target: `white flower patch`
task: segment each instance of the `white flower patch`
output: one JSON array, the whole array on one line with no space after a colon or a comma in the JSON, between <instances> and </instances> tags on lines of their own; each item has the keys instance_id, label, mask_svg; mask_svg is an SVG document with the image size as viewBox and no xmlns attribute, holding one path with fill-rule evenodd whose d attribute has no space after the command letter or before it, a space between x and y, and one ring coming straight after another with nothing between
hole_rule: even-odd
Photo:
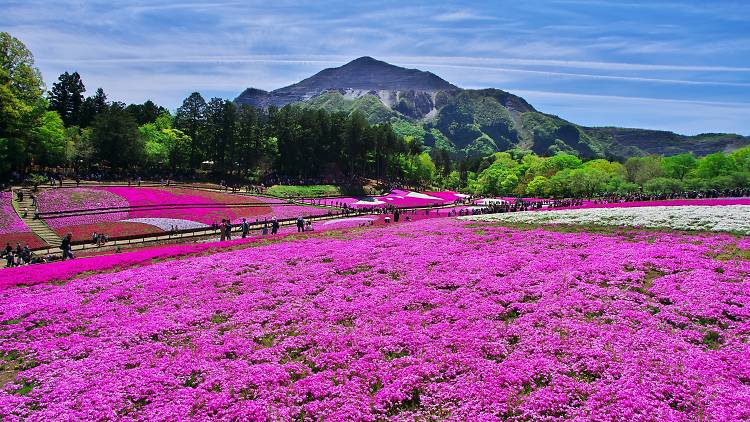
<instances>
[{"instance_id":1,"label":"white flower patch","mask_svg":"<svg viewBox=\"0 0 750 422\"><path fill-rule=\"evenodd\" d=\"M167 231L171 230L175 225L178 230L184 230L205 228L209 226L202 223L189 220L166 218L136 218L132 219L127 219L122 221L147 224L157 227L162 230Z\"/></svg>"},{"instance_id":2,"label":"white flower patch","mask_svg":"<svg viewBox=\"0 0 750 422\"><path fill-rule=\"evenodd\" d=\"M682 230L724 231L750 235L750 206L742 205L731 205L727 206L668 206L578 209L549 211L532 211L459 217L465 220L488 221L501 221L515 223L546 224L601 225L608 225L659 228L668 228Z\"/></svg>"}]
</instances>

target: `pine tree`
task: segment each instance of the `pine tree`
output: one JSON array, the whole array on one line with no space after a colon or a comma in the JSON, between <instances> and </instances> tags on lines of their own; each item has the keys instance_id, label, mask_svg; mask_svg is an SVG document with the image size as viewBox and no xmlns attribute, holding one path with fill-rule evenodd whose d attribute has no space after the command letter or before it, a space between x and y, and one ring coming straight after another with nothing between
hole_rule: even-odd
<instances>
[{"instance_id":1,"label":"pine tree","mask_svg":"<svg viewBox=\"0 0 750 422\"><path fill-rule=\"evenodd\" d=\"M52 88L49 92L48 97L50 110L55 111L59 114L66 126L80 125L81 113L84 100L83 94L86 90L84 85L78 72L71 73L66 72L59 76L58 82L54 83Z\"/></svg>"}]
</instances>

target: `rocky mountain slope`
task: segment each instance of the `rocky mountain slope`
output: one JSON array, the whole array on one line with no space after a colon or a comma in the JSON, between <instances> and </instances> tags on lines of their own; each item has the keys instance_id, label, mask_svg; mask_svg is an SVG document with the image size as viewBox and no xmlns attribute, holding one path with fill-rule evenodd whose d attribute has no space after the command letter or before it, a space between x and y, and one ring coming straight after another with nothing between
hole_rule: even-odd
<instances>
[{"instance_id":1,"label":"rocky mountain slope","mask_svg":"<svg viewBox=\"0 0 750 422\"><path fill-rule=\"evenodd\" d=\"M593 128L579 126L558 117L539 112L522 98L498 89L468 90L459 88L429 72L399 67L368 57L361 57L340 67L326 69L298 83L269 92L252 88L247 89L236 98L235 102L261 108L298 104L303 107L346 113L360 112L372 123L390 123L399 134L419 139L427 146L447 149L457 154L475 156L520 147L545 155L561 151L576 153L584 157L600 157L617 158L637 155L658 154L669 155L687 152L703 155L722 150L730 150L750 144L750 138L732 134L713 134L686 136L664 131L607 127Z\"/></svg>"}]
</instances>

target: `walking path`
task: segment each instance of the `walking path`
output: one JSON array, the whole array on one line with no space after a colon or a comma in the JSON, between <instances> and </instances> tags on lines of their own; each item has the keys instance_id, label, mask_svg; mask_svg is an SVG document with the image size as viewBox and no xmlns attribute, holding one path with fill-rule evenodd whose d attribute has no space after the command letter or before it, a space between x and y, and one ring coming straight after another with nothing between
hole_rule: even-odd
<instances>
[{"instance_id":1,"label":"walking path","mask_svg":"<svg viewBox=\"0 0 750 422\"><path fill-rule=\"evenodd\" d=\"M13 193L12 205L19 216L31 230L53 249L59 247L62 241L61 237L54 232L43 220L34 217L34 212L35 208L31 196L31 192L29 189L15 189ZM18 190L22 191L24 195L23 201L19 203L16 193ZM25 211L27 215L24 216Z\"/></svg>"}]
</instances>

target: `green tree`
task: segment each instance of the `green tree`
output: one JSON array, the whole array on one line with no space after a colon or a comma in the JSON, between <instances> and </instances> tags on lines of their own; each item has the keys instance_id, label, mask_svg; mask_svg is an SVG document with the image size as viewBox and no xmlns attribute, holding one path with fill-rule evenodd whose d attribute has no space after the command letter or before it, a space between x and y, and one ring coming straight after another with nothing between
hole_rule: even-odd
<instances>
[{"instance_id":1,"label":"green tree","mask_svg":"<svg viewBox=\"0 0 750 422\"><path fill-rule=\"evenodd\" d=\"M63 166L66 162L66 141L65 128L62 120L56 111L48 111L43 115L39 126L32 129L33 149L34 163L47 167Z\"/></svg>"},{"instance_id":2,"label":"green tree","mask_svg":"<svg viewBox=\"0 0 750 422\"><path fill-rule=\"evenodd\" d=\"M587 168L591 168L600 170L610 175L616 175L624 177L627 173L625 167L621 164L617 162L613 162L603 159L596 159L588 161L583 165Z\"/></svg>"},{"instance_id":3,"label":"green tree","mask_svg":"<svg viewBox=\"0 0 750 422\"><path fill-rule=\"evenodd\" d=\"M84 98L83 94L86 90L80 76L77 71L72 73L65 72L59 76L58 82L54 83L48 95L49 105L49 109L57 112L60 116L66 126L80 125L82 108L84 102Z\"/></svg>"},{"instance_id":4,"label":"green tree","mask_svg":"<svg viewBox=\"0 0 750 422\"><path fill-rule=\"evenodd\" d=\"M531 196L538 197L547 197L550 192L550 187L548 178L544 176L535 176L528 184L526 189L526 193Z\"/></svg>"},{"instance_id":5,"label":"green tree","mask_svg":"<svg viewBox=\"0 0 750 422\"><path fill-rule=\"evenodd\" d=\"M107 96L102 88L98 88L93 96L90 96L85 99L81 111L81 115L79 123L79 127L89 127L97 115L105 111L108 106Z\"/></svg>"},{"instance_id":6,"label":"green tree","mask_svg":"<svg viewBox=\"0 0 750 422\"><path fill-rule=\"evenodd\" d=\"M492 195L511 194L519 182L519 168L518 163L513 167L509 167L510 162L504 160L500 160L483 171L478 177L478 181L481 186L481 193Z\"/></svg>"},{"instance_id":7,"label":"green tree","mask_svg":"<svg viewBox=\"0 0 750 422\"><path fill-rule=\"evenodd\" d=\"M125 109L125 104L115 102L103 113L97 116L93 123L92 130L92 140L98 160L108 162L113 168L125 169L141 163L144 157L144 144L135 120Z\"/></svg>"},{"instance_id":8,"label":"green tree","mask_svg":"<svg viewBox=\"0 0 750 422\"><path fill-rule=\"evenodd\" d=\"M190 158L189 153L192 141L189 136L188 136L178 129L168 128L161 130L164 134L164 140L168 153L169 162L172 172L184 172L190 169Z\"/></svg>"},{"instance_id":9,"label":"green tree","mask_svg":"<svg viewBox=\"0 0 750 422\"><path fill-rule=\"evenodd\" d=\"M706 156L698 160L695 171L698 176L703 179L706 180L721 176L726 176L738 170L738 166L733 156L725 154L721 152L717 152Z\"/></svg>"},{"instance_id":10,"label":"green tree","mask_svg":"<svg viewBox=\"0 0 750 422\"><path fill-rule=\"evenodd\" d=\"M0 32L0 174L4 174L14 170L24 170L31 158L31 146L33 134L33 129L41 124L47 104L43 97L44 87L40 72L34 65L34 60L33 56L23 43L6 32Z\"/></svg>"},{"instance_id":11,"label":"green tree","mask_svg":"<svg viewBox=\"0 0 750 422\"><path fill-rule=\"evenodd\" d=\"M644 157L629 157L624 164L626 171L627 180L642 186L646 181L656 177L661 177L664 173L661 163L661 157L655 156L648 156Z\"/></svg>"},{"instance_id":12,"label":"green tree","mask_svg":"<svg viewBox=\"0 0 750 422\"><path fill-rule=\"evenodd\" d=\"M742 148L735 150L730 155L735 161L740 169L746 171L750 171L750 145Z\"/></svg>"},{"instance_id":13,"label":"green tree","mask_svg":"<svg viewBox=\"0 0 750 422\"><path fill-rule=\"evenodd\" d=\"M204 136L206 121L206 102L199 92L194 92L187 98L183 102L181 106L177 110L174 121L174 127L180 130L193 140L190 144L190 164L193 169L198 168L204 158L207 147Z\"/></svg>"},{"instance_id":14,"label":"green tree","mask_svg":"<svg viewBox=\"0 0 750 422\"><path fill-rule=\"evenodd\" d=\"M559 153L553 156L534 161L529 168L529 175L533 177L539 175L550 177L561 170L568 169L574 169L579 167L583 164L581 159L573 155L563 153Z\"/></svg>"},{"instance_id":15,"label":"green tree","mask_svg":"<svg viewBox=\"0 0 750 422\"><path fill-rule=\"evenodd\" d=\"M666 176L673 179L684 180L687 175L697 166L697 160L691 153L687 153L662 158L661 162L664 173Z\"/></svg>"},{"instance_id":16,"label":"green tree","mask_svg":"<svg viewBox=\"0 0 750 422\"><path fill-rule=\"evenodd\" d=\"M568 183L569 183L569 190L575 197L591 197L604 192L606 188L609 179L609 175L603 171L597 168L579 168L570 171Z\"/></svg>"},{"instance_id":17,"label":"green tree","mask_svg":"<svg viewBox=\"0 0 750 422\"><path fill-rule=\"evenodd\" d=\"M152 123L161 115L167 111L164 107L158 106L151 100L147 100L142 104L131 104L126 107L126 111L131 114L136 121L138 125L143 125L148 123Z\"/></svg>"}]
</instances>

